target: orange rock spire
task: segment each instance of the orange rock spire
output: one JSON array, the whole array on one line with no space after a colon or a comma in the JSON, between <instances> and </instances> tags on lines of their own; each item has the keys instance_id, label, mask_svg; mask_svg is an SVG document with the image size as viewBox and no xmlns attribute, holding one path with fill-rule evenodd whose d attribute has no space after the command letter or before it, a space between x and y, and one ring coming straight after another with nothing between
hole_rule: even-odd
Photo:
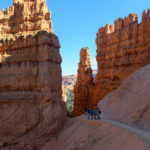
<instances>
[{"instance_id":1,"label":"orange rock spire","mask_svg":"<svg viewBox=\"0 0 150 150\"><path fill-rule=\"evenodd\" d=\"M84 113L85 112L85 108L89 107L88 106L89 89L93 82L92 72L91 67L91 59L89 49L87 46L86 48L82 48L80 52L80 59L78 71L77 77L77 81L74 88L74 116L80 115Z\"/></svg>"}]
</instances>

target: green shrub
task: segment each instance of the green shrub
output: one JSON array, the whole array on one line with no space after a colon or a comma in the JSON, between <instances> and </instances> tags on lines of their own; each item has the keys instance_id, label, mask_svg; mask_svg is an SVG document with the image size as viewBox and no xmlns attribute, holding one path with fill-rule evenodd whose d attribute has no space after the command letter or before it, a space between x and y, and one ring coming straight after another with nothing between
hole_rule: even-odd
<instances>
[{"instance_id":1,"label":"green shrub","mask_svg":"<svg viewBox=\"0 0 150 150\"><path fill-rule=\"evenodd\" d=\"M66 102L67 110L70 111L72 110L74 102L74 94L73 90L69 89L67 91L66 98Z\"/></svg>"}]
</instances>

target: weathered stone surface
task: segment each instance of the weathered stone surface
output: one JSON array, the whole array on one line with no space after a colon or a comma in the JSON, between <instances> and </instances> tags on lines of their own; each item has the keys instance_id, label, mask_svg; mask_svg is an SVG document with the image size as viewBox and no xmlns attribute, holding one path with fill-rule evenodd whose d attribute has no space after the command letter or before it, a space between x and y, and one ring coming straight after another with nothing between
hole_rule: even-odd
<instances>
[{"instance_id":1,"label":"weathered stone surface","mask_svg":"<svg viewBox=\"0 0 150 150\"><path fill-rule=\"evenodd\" d=\"M137 14L129 14L129 16L124 18L125 19L119 18L119 19L115 21L115 25L108 25L108 24L104 27L100 28L97 34L96 42L97 46L97 54L96 58L98 63L98 71L94 85L90 90L89 99L89 106L93 108L96 108L99 101L107 94L119 87L123 80L124 80L132 73L138 69L150 63L150 35L149 37L150 31L150 10L148 9L149 10L143 12L142 21L139 25L138 22L138 18Z\"/></svg>"},{"instance_id":2,"label":"weathered stone surface","mask_svg":"<svg viewBox=\"0 0 150 150\"><path fill-rule=\"evenodd\" d=\"M57 37L52 33L51 22L50 18L46 18L51 15L47 11L45 0L21 0L14 0L13 5L5 12L1 11L0 20L0 91L0 149L22 150L26 149L30 150L37 149L49 139L51 135L57 133L62 127L66 119L66 109L64 104L62 101L62 78L60 65L62 60L59 51L60 45Z\"/></svg>"},{"instance_id":3,"label":"weathered stone surface","mask_svg":"<svg viewBox=\"0 0 150 150\"><path fill-rule=\"evenodd\" d=\"M102 112L102 116L108 119L111 119L116 120L120 122L124 122L128 124L137 126L146 130L150 131L150 91L150 65L147 66L142 68L134 73L125 80L123 82L119 88L106 96L101 102L100 100L99 107L101 108Z\"/></svg>"},{"instance_id":4,"label":"weathered stone surface","mask_svg":"<svg viewBox=\"0 0 150 150\"><path fill-rule=\"evenodd\" d=\"M15 37L17 36L17 37L21 35L26 36L31 34L35 34L39 31L42 30L47 31L52 33L53 32L51 18L51 13L48 9L46 4L46 0L13 0L13 5L6 9L6 11L2 10L0 12L0 39L6 40L5 39L10 40L8 39L14 40Z\"/></svg>"},{"instance_id":5,"label":"weathered stone surface","mask_svg":"<svg viewBox=\"0 0 150 150\"><path fill-rule=\"evenodd\" d=\"M88 103L89 89L92 86L93 80L91 66L91 59L89 49L87 46L86 48L82 48L80 52L80 60L78 72L77 77L77 81L74 87L74 108L73 115L75 116L83 114L85 112L85 108L89 107L88 106Z\"/></svg>"}]
</instances>

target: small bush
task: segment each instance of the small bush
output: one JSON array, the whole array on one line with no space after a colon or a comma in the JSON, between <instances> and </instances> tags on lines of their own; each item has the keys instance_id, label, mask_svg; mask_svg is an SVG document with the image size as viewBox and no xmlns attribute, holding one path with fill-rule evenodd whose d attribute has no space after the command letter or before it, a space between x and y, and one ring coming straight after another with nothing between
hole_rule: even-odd
<instances>
[{"instance_id":1,"label":"small bush","mask_svg":"<svg viewBox=\"0 0 150 150\"><path fill-rule=\"evenodd\" d=\"M66 100L67 98L66 103L67 109L69 112L73 109L74 99L74 94L73 90L69 89L68 90L66 96Z\"/></svg>"}]
</instances>

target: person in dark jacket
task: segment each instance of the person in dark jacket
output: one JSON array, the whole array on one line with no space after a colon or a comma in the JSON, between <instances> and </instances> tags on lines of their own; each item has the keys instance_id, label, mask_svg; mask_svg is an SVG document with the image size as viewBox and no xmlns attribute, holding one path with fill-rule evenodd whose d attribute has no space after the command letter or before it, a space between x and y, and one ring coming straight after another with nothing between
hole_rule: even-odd
<instances>
[{"instance_id":1,"label":"person in dark jacket","mask_svg":"<svg viewBox=\"0 0 150 150\"><path fill-rule=\"evenodd\" d=\"M97 115L97 110L93 110L94 118L95 120Z\"/></svg>"},{"instance_id":2,"label":"person in dark jacket","mask_svg":"<svg viewBox=\"0 0 150 150\"><path fill-rule=\"evenodd\" d=\"M98 119L100 119L101 110L99 109L98 108L97 113Z\"/></svg>"}]
</instances>

